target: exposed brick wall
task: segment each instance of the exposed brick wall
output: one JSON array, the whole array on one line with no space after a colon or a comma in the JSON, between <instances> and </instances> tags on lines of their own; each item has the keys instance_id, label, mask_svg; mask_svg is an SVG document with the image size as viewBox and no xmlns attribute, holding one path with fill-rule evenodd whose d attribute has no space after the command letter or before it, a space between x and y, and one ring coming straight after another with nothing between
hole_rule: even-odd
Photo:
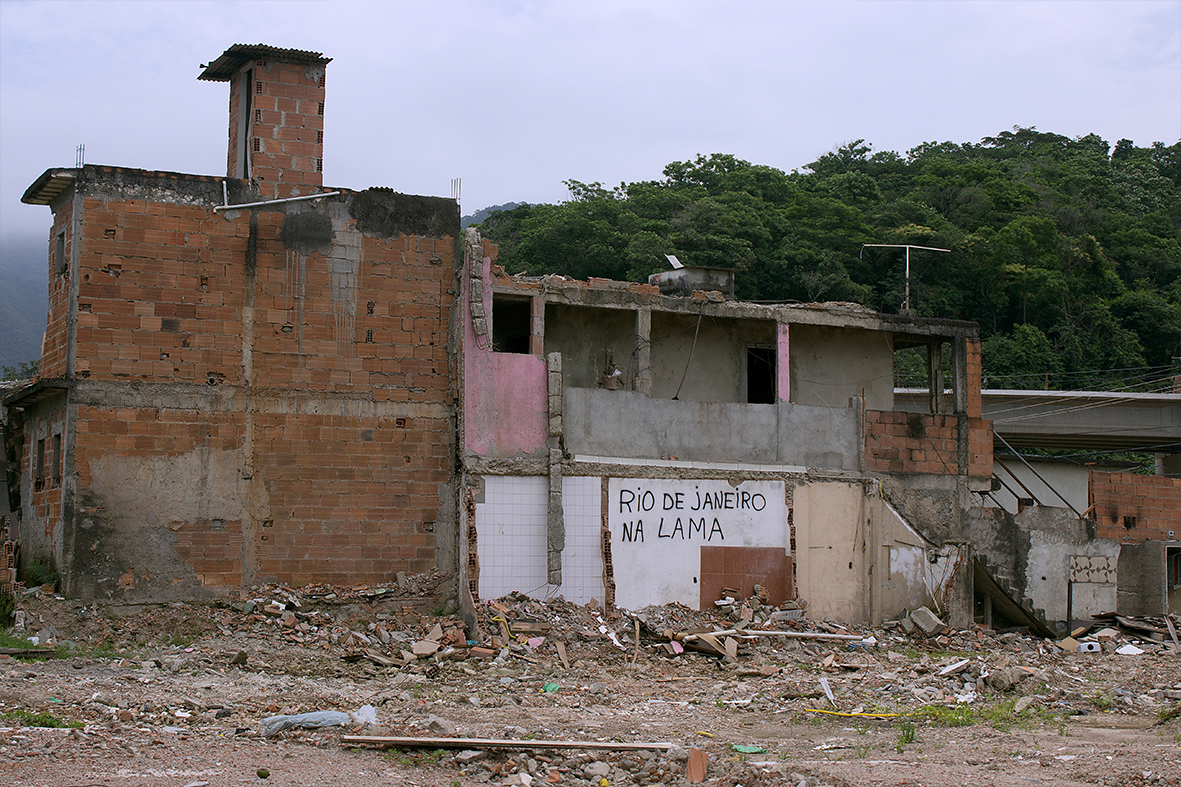
<instances>
[{"instance_id":1,"label":"exposed brick wall","mask_svg":"<svg viewBox=\"0 0 1181 787\"><path fill-rule=\"evenodd\" d=\"M1098 524L1098 536L1129 543L1147 540L1170 540L1167 531L1174 531L1174 538L1181 538L1181 479L1158 476L1092 471L1090 475L1090 501L1094 508L1093 514Z\"/></svg>"},{"instance_id":2,"label":"exposed brick wall","mask_svg":"<svg viewBox=\"0 0 1181 787\"><path fill-rule=\"evenodd\" d=\"M285 63L274 60L256 61L250 72L251 79L246 83L250 92L246 129L239 128L242 81L236 78L230 80L230 121L228 174L233 176L237 168L238 134L246 133L247 159L250 163L250 177L268 198L290 197L321 190L322 173L325 85L325 66Z\"/></svg>"},{"instance_id":3,"label":"exposed brick wall","mask_svg":"<svg viewBox=\"0 0 1181 787\"><path fill-rule=\"evenodd\" d=\"M224 219L206 208L163 202L146 202L135 198L84 198L79 294L76 374L94 379L155 379L206 383L211 375L229 383L240 381L244 259L249 235L249 218Z\"/></svg>"},{"instance_id":4,"label":"exposed brick wall","mask_svg":"<svg viewBox=\"0 0 1181 787\"><path fill-rule=\"evenodd\" d=\"M982 374L981 344L979 340L968 338L965 343L965 367L967 383L966 396L966 414L973 419L980 419L982 415L982 396L981 392Z\"/></svg>"},{"instance_id":5,"label":"exposed brick wall","mask_svg":"<svg viewBox=\"0 0 1181 787\"><path fill-rule=\"evenodd\" d=\"M444 419L414 418L356 418L339 416L270 414L258 418L258 470L267 480L269 506L274 518L259 529L259 577L277 577L292 582L328 581L342 584L381 581L390 578L392 568L415 572L435 566L435 524L439 516L440 485L449 481L449 422Z\"/></svg>"},{"instance_id":6,"label":"exposed brick wall","mask_svg":"<svg viewBox=\"0 0 1181 787\"><path fill-rule=\"evenodd\" d=\"M74 241L72 229L72 202L67 200L54 216L54 220L49 239L48 270L48 315L38 376L42 378L58 378L67 376L67 344L71 275L68 262L73 251ZM64 244L58 244L59 236L64 236Z\"/></svg>"},{"instance_id":7,"label":"exposed brick wall","mask_svg":"<svg viewBox=\"0 0 1181 787\"><path fill-rule=\"evenodd\" d=\"M895 473L965 474L976 477L986 477L992 474L992 439L990 421L978 418L969 418L969 466L960 468L958 449L958 419L954 416L933 415L899 412L867 410L864 419L866 468L868 472Z\"/></svg>"}]
</instances>

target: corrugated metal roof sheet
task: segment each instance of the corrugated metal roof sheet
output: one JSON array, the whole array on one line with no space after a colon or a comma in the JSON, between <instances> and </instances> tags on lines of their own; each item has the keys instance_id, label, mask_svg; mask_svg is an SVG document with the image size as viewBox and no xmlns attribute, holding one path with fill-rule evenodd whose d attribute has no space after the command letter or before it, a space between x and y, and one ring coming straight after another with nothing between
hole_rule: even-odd
<instances>
[{"instance_id":1,"label":"corrugated metal roof sheet","mask_svg":"<svg viewBox=\"0 0 1181 787\"><path fill-rule=\"evenodd\" d=\"M261 44L235 44L230 47L219 57L207 65L203 65L204 71L199 75L198 80L213 81L229 81L242 65L249 60L264 59L274 59L295 63L319 64L323 65L331 62L331 58L324 57L323 53L292 49L284 49Z\"/></svg>"}]
</instances>

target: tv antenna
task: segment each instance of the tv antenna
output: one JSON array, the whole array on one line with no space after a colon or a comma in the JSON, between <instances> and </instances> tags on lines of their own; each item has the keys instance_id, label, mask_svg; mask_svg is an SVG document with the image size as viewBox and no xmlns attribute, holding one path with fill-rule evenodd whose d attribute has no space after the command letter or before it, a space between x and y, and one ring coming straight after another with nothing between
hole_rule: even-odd
<instances>
[{"instance_id":1,"label":"tv antenna","mask_svg":"<svg viewBox=\"0 0 1181 787\"><path fill-rule=\"evenodd\" d=\"M952 250L939 248L929 247L907 244L862 244L862 254L865 247L901 248L906 248L905 287L905 300L903 308L909 312L910 308L910 249L917 249L948 253Z\"/></svg>"}]
</instances>

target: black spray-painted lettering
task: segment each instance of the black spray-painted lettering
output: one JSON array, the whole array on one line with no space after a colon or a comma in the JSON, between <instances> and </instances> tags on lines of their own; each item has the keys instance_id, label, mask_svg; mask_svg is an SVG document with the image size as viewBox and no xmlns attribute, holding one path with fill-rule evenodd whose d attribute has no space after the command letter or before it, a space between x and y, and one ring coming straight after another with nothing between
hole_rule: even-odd
<instances>
[{"instance_id":1,"label":"black spray-painted lettering","mask_svg":"<svg viewBox=\"0 0 1181 787\"><path fill-rule=\"evenodd\" d=\"M621 542L631 542L638 541L642 543L644 541L643 524L642 520L637 519L633 522L626 522L622 523Z\"/></svg>"},{"instance_id":2,"label":"black spray-painted lettering","mask_svg":"<svg viewBox=\"0 0 1181 787\"><path fill-rule=\"evenodd\" d=\"M724 534L722 526L718 519L714 518L708 535L705 530L706 522L706 516L699 520L689 517L687 531L681 518L677 517L673 523L668 526L668 532L664 532L667 526L662 516L658 529L658 538L662 538L686 540L692 540L695 534L706 541L711 541L715 534L719 535L720 540L724 540Z\"/></svg>"}]
</instances>

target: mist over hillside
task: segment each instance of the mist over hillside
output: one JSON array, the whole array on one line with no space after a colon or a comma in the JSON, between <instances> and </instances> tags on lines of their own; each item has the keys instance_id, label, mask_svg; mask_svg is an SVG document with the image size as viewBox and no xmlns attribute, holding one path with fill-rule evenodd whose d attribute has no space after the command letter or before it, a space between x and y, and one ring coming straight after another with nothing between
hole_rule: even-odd
<instances>
[{"instance_id":1,"label":"mist over hillside","mask_svg":"<svg viewBox=\"0 0 1181 787\"><path fill-rule=\"evenodd\" d=\"M45 329L48 304L47 259L46 240L30 237L9 237L0 242L0 366L15 366L19 363L33 361L40 357L41 340Z\"/></svg>"}]
</instances>

